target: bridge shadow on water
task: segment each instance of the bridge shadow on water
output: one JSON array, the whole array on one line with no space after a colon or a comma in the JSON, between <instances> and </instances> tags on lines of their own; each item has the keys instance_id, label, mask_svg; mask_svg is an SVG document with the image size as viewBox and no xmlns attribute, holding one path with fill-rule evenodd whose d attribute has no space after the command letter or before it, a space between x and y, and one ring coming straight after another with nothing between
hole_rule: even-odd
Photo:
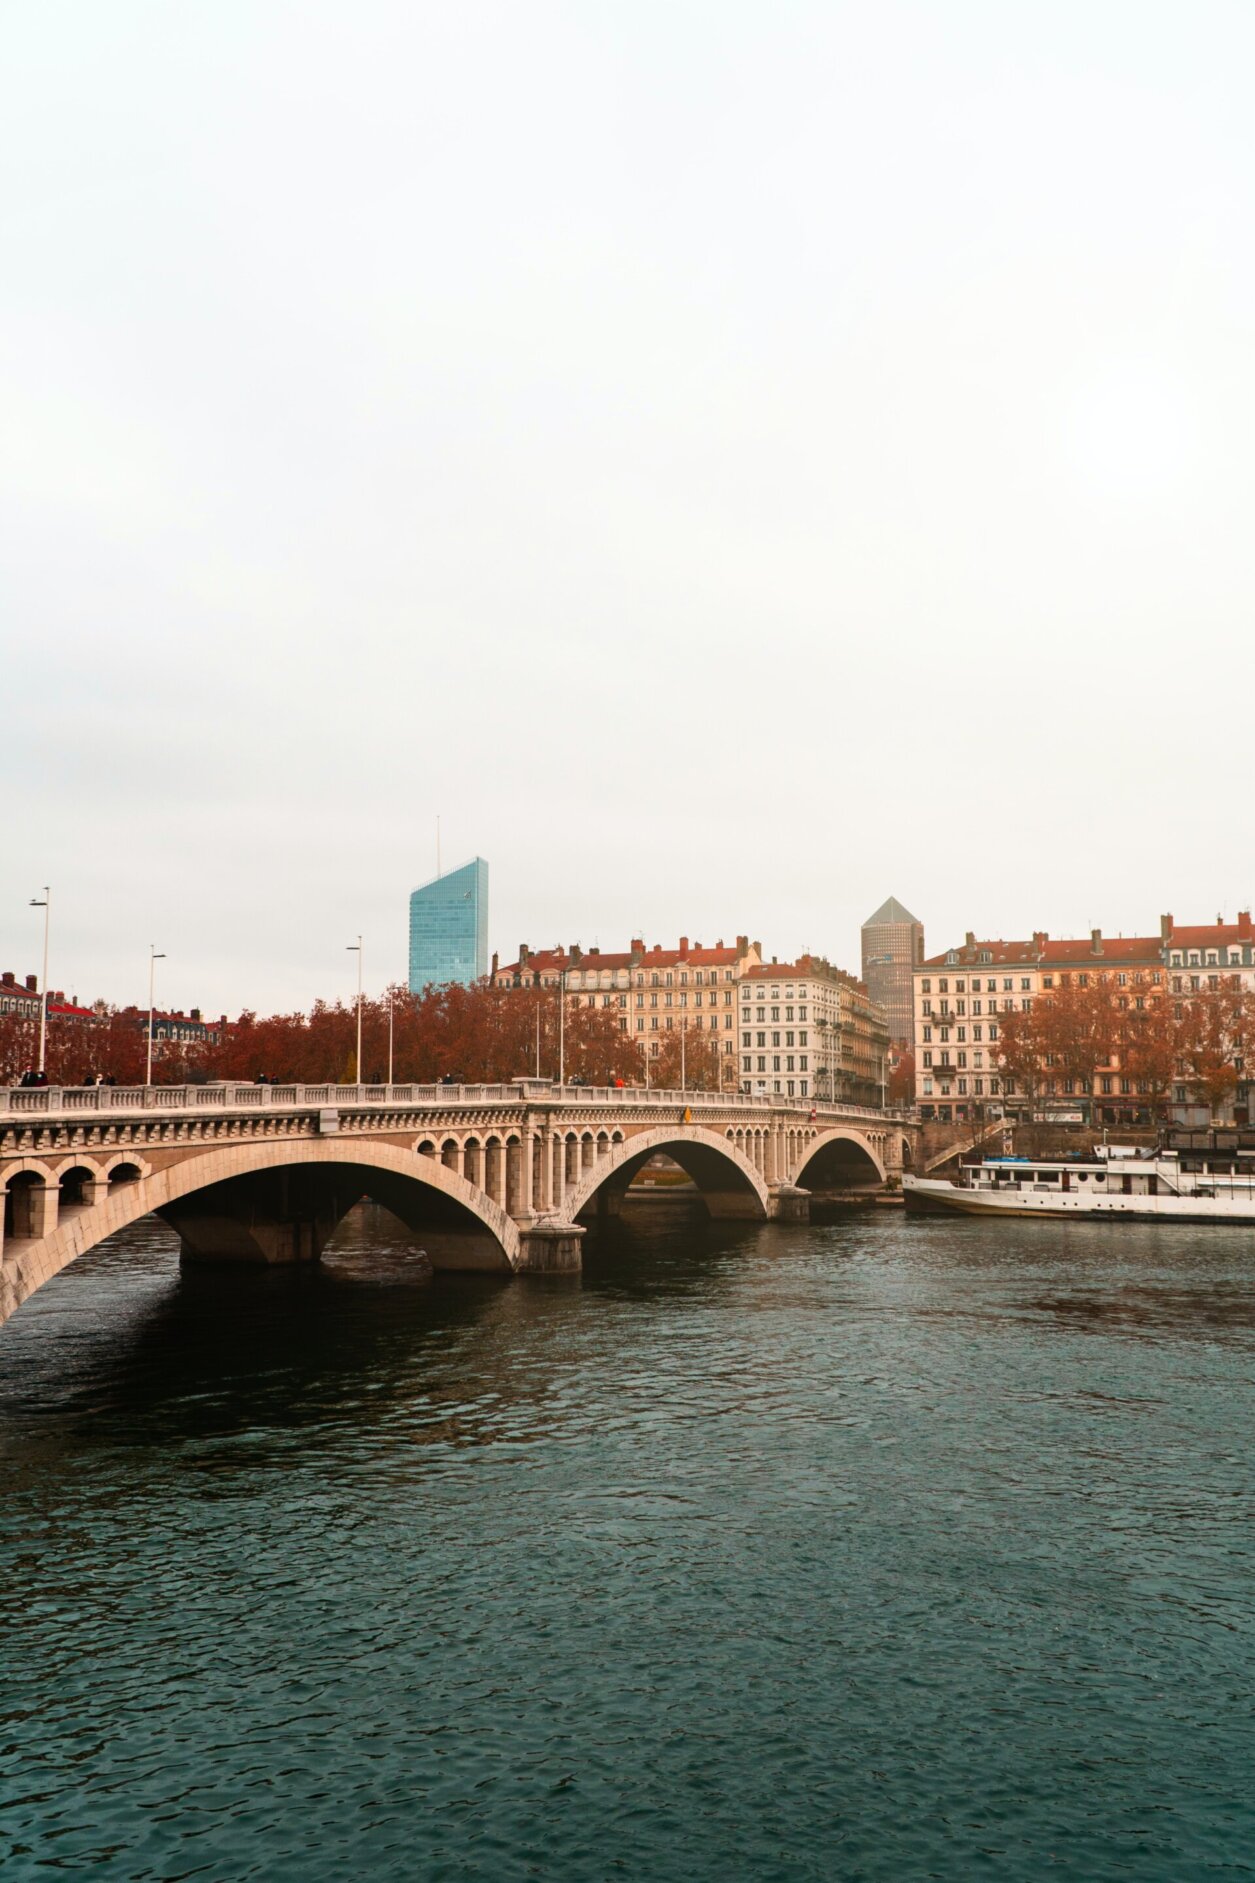
<instances>
[{"instance_id":1,"label":"bridge shadow on water","mask_svg":"<svg viewBox=\"0 0 1255 1883\"><path fill-rule=\"evenodd\" d=\"M318 1263L283 1266L180 1266L177 1236L156 1218L145 1218L78 1260L27 1302L0 1334L0 1454L32 1466L48 1443L71 1458L95 1447L177 1445L272 1431L309 1432L362 1419L380 1423L402 1407L411 1426L416 1402L424 1402L430 1437L474 1442L478 1415L465 1410L508 1401L516 1428L529 1402L543 1421L555 1342L573 1345L598 1315L595 1304L675 1298L732 1285L732 1268L763 1233L763 1224L712 1223L699 1203L671 1199L637 1206L590 1228L584 1242L584 1274L504 1278L482 1273L430 1272L415 1232L375 1204L358 1205L344 1220Z\"/></svg>"}]
</instances>

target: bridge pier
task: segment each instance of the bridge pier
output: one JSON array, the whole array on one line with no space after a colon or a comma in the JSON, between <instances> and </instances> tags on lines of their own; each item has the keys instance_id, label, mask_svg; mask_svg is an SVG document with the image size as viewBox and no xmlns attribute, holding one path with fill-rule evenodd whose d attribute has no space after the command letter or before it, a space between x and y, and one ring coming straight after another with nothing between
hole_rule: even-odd
<instances>
[{"instance_id":1,"label":"bridge pier","mask_svg":"<svg viewBox=\"0 0 1255 1883\"><path fill-rule=\"evenodd\" d=\"M786 1181L771 1186L769 1212L769 1220L794 1223L810 1223L810 1192Z\"/></svg>"},{"instance_id":2,"label":"bridge pier","mask_svg":"<svg viewBox=\"0 0 1255 1883\"><path fill-rule=\"evenodd\" d=\"M582 1267L581 1245L585 1230L577 1224L545 1219L520 1229L520 1254L516 1272L522 1274L579 1273Z\"/></svg>"}]
</instances>

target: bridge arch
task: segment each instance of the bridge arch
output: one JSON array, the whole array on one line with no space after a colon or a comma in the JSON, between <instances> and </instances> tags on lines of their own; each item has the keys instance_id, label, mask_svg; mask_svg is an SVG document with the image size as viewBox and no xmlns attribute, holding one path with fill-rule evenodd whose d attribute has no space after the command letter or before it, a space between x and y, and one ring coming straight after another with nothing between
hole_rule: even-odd
<instances>
[{"instance_id":1,"label":"bridge arch","mask_svg":"<svg viewBox=\"0 0 1255 1883\"><path fill-rule=\"evenodd\" d=\"M520 1265L521 1244L518 1228L499 1204L432 1157L381 1142L322 1139L278 1141L264 1138L215 1149L129 1181L111 1184L104 1200L74 1209L68 1221L27 1247L6 1237L0 1283L0 1324L49 1279L110 1236L151 1213L161 1214L183 1237L185 1247L195 1253L197 1240L230 1224L219 1210L232 1204L232 1188L252 1178L322 1175L328 1182L306 1186L311 1199L321 1194L330 1206L311 1226L312 1240L284 1244L282 1237L269 1252L264 1231L241 1226L232 1253L257 1262L316 1254L346 1209L366 1194L398 1213L422 1240L436 1267L475 1268L507 1274ZM56 1187L56 1176L34 1161L7 1173L6 1192L15 1185ZM109 1160L110 1170L136 1163L125 1154ZM21 1235L24 1225L14 1223L8 1233Z\"/></svg>"},{"instance_id":2,"label":"bridge arch","mask_svg":"<svg viewBox=\"0 0 1255 1883\"><path fill-rule=\"evenodd\" d=\"M869 1138L852 1127L837 1127L816 1134L805 1146L793 1180L800 1188L847 1187L854 1184L886 1183L886 1170L880 1152Z\"/></svg>"},{"instance_id":3,"label":"bridge arch","mask_svg":"<svg viewBox=\"0 0 1255 1883\"><path fill-rule=\"evenodd\" d=\"M663 1125L608 1144L603 1155L585 1163L565 1198L564 1210L573 1219L589 1208L603 1190L619 1202L635 1176L655 1153L662 1152L681 1166L698 1186L712 1216L766 1218L770 1213L770 1192L761 1171L726 1137L698 1125ZM585 1149L590 1145L590 1134L585 1133Z\"/></svg>"}]
</instances>

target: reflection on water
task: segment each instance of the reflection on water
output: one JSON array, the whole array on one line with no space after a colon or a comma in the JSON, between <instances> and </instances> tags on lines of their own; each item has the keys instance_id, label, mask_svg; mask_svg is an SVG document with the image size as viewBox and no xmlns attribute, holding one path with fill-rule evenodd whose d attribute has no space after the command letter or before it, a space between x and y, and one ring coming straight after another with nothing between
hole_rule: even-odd
<instances>
[{"instance_id":1,"label":"reflection on water","mask_svg":"<svg viewBox=\"0 0 1255 1883\"><path fill-rule=\"evenodd\" d=\"M166 1229L142 1223L38 1293L0 1334L0 1860L6 1880L63 1870L107 1878L727 1878L1189 1878L1251 1874L1255 1835L1250 1795L1252 1393L1255 1293L1248 1235L1139 1226L956 1223L871 1212L818 1229L700 1225L658 1203L587 1243L585 1275L536 1283L428 1275L410 1233L376 1210L356 1213L319 1270L180 1274Z\"/></svg>"}]
</instances>

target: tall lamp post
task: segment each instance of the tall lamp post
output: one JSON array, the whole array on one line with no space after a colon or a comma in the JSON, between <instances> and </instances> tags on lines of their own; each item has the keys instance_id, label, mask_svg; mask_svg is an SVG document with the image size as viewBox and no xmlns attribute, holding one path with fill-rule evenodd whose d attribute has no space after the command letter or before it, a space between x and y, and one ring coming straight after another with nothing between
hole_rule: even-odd
<instances>
[{"instance_id":1,"label":"tall lamp post","mask_svg":"<svg viewBox=\"0 0 1255 1883\"><path fill-rule=\"evenodd\" d=\"M394 1059L394 1025L393 1020L394 998L394 991L391 985L388 991L388 1084L390 1089L393 1083Z\"/></svg>"},{"instance_id":2,"label":"tall lamp post","mask_svg":"<svg viewBox=\"0 0 1255 1883\"><path fill-rule=\"evenodd\" d=\"M156 951L154 944L150 944L149 1013L147 1036L146 1069L145 1085L150 1088L152 1080L153 1039L155 1015L155 960L166 958L164 953Z\"/></svg>"},{"instance_id":3,"label":"tall lamp post","mask_svg":"<svg viewBox=\"0 0 1255 1883\"><path fill-rule=\"evenodd\" d=\"M46 1072L46 1038L48 1003L48 965L50 910L50 887L45 885L43 899L31 898L30 906L43 908L45 913L42 979L42 990L38 1071L42 1074Z\"/></svg>"},{"instance_id":4,"label":"tall lamp post","mask_svg":"<svg viewBox=\"0 0 1255 1883\"><path fill-rule=\"evenodd\" d=\"M565 992L566 968L564 962L559 971L559 1072L558 1084L561 1089L565 1084Z\"/></svg>"},{"instance_id":5,"label":"tall lamp post","mask_svg":"<svg viewBox=\"0 0 1255 1883\"><path fill-rule=\"evenodd\" d=\"M361 1054L362 1050L362 980L363 952L362 937L359 933L357 943L346 945L346 951L358 953L358 980L356 1010L356 1049L355 1082L360 1086L362 1082Z\"/></svg>"}]
</instances>

